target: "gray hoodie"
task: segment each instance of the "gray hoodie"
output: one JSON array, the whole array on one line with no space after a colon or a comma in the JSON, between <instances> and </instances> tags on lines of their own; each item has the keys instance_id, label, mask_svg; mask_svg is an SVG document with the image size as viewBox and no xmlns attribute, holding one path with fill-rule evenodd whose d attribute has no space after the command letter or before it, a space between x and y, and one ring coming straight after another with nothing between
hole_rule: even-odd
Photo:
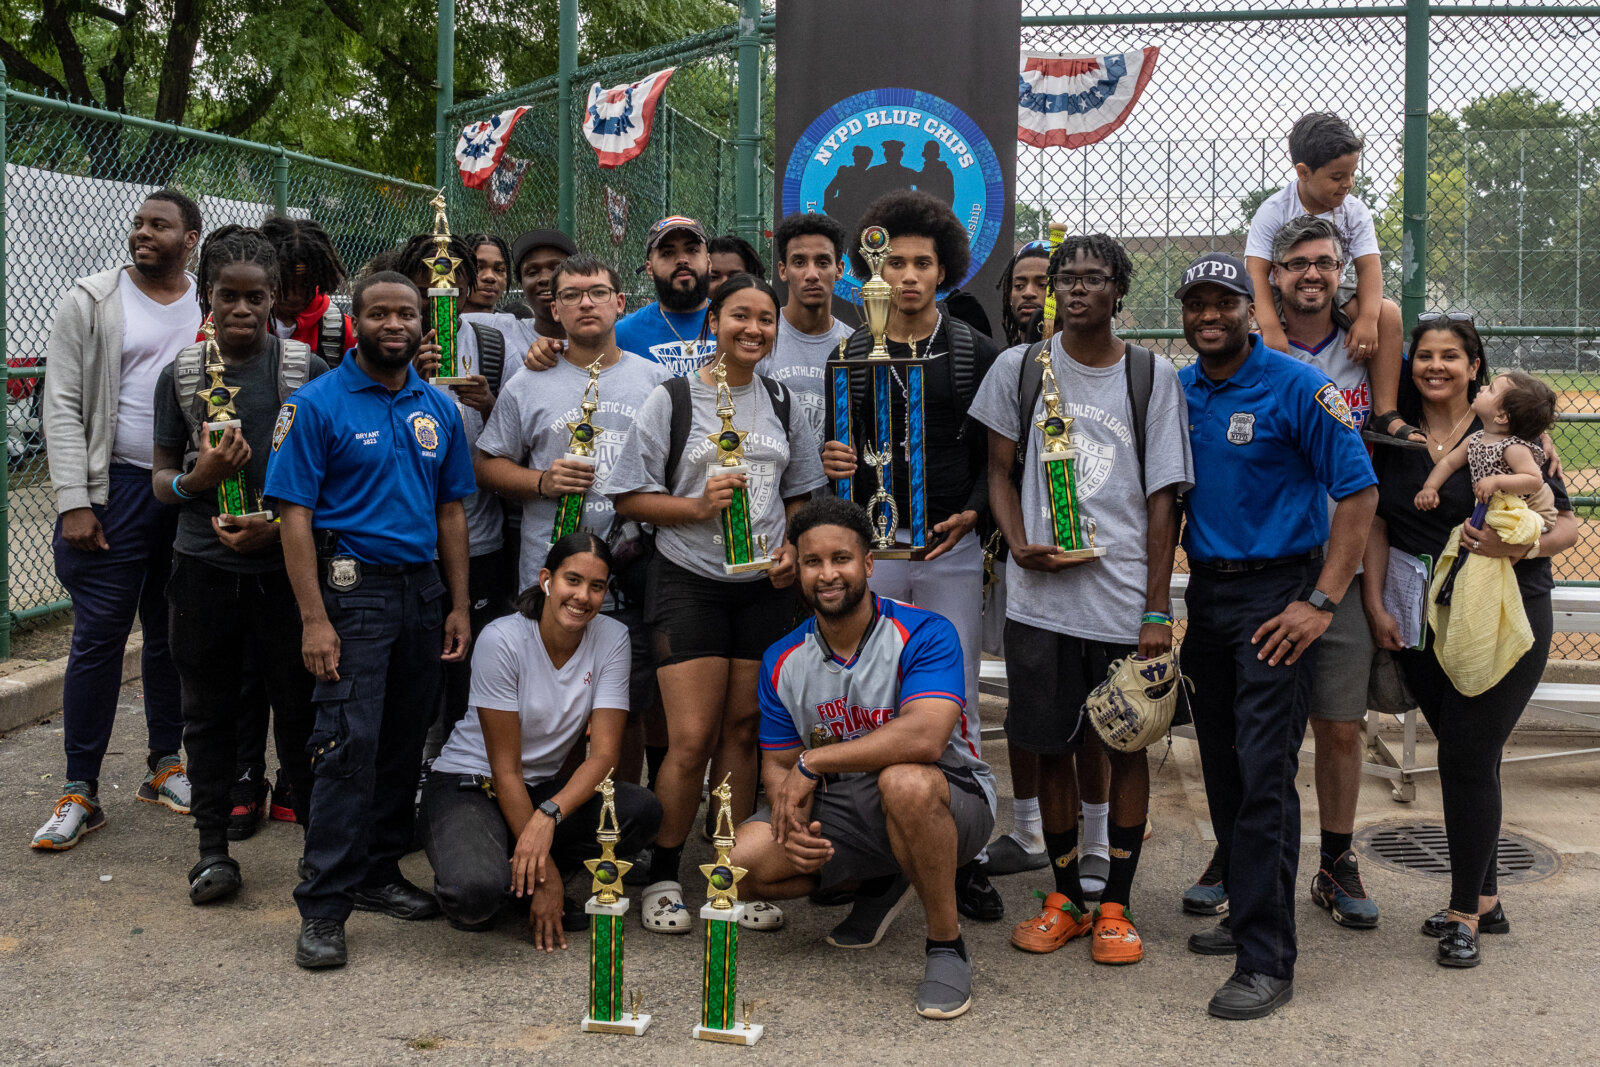
<instances>
[{"instance_id":1,"label":"gray hoodie","mask_svg":"<svg viewBox=\"0 0 1600 1067\"><path fill-rule=\"evenodd\" d=\"M49 467L59 513L107 502L111 447L115 440L123 342L124 314L119 292L119 276L125 265L78 279L62 298L55 313L51 333L46 346L42 409Z\"/></svg>"}]
</instances>

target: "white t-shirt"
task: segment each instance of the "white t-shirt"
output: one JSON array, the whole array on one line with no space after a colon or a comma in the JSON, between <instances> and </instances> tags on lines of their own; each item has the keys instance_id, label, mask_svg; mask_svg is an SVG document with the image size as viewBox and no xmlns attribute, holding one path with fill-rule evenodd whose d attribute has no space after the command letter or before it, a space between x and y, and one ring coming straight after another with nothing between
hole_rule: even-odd
<instances>
[{"instance_id":1,"label":"white t-shirt","mask_svg":"<svg viewBox=\"0 0 1600 1067\"><path fill-rule=\"evenodd\" d=\"M818 450L830 436L827 432L828 390L825 362L838 353L840 341L853 333L853 329L835 319L830 329L821 335L806 334L793 327L781 312L773 351L757 365L756 372L771 380L780 382L792 391L795 401L804 411L811 429L816 436Z\"/></svg>"},{"instance_id":2,"label":"white t-shirt","mask_svg":"<svg viewBox=\"0 0 1600 1067\"><path fill-rule=\"evenodd\" d=\"M159 375L181 349L195 342L202 320L195 294L195 279L186 273L187 292L170 304L162 304L141 293L126 269L119 274L119 290L124 316L121 375L117 406L117 422L111 461L151 469L153 458L154 398Z\"/></svg>"},{"instance_id":3,"label":"white t-shirt","mask_svg":"<svg viewBox=\"0 0 1600 1067\"><path fill-rule=\"evenodd\" d=\"M1286 187L1263 202L1251 220L1246 243L1245 256L1271 261L1274 238L1283 225L1296 218L1310 214L1300 199L1297 180L1292 180ZM1354 195L1348 195L1336 209L1317 216L1333 223L1340 233L1348 275L1354 261L1362 256L1379 254L1379 249L1372 215L1367 205Z\"/></svg>"},{"instance_id":4,"label":"white t-shirt","mask_svg":"<svg viewBox=\"0 0 1600 1067\"><path fill-rule=\"evenodd\" d=\"M563 667L556 669L538 632L538 621L517 613L490 622L479 636L473 655L468 713L456 726L433 766L435 772L490 775L491 769L479 716L479 707L517 712L521 726L523 780L532 787L557 776L572 746L581 738L594 708L628 710L631 648L627 626L602 614L591 620L577 649Z\"/></svg>"}]
</instances>

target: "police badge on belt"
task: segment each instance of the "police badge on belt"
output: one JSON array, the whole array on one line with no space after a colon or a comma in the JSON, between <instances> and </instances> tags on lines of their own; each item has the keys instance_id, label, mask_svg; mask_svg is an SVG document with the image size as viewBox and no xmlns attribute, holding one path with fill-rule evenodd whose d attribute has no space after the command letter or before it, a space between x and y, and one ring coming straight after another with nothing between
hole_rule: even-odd
<instances>
[{"instance_id":1,"label":"police badge on belt","mask_svg":"<svg viewBox=\"0 0 1600 1067\"><path fill-rule=\"evenodd\" d=\"M342 593L358 588L362 580L360 561L353 556L343 555L335 555L327 560L326 581L329 588Z\"/></svg>"}]
</instances>

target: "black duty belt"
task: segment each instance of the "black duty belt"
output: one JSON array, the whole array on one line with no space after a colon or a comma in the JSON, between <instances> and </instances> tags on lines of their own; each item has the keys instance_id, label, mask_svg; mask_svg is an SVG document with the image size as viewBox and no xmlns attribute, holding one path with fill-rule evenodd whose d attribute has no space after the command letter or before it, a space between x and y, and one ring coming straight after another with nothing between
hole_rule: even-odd
<instances>
[{"instance_id":1,"label":"black duty belt","mask_svg":"<svg viewBox=\"0 0 1600 1067\"><path fill-rule=\"evenodd\" d=\"M1191 560L1192 569L1210 571L1220 573L1243 573L1259 571L1297 564L1321 562L1325 555L1324 549L1320 546L1305 552L1288 556L1266 559L1238 560Z\"/></svg>"}]
</instances>

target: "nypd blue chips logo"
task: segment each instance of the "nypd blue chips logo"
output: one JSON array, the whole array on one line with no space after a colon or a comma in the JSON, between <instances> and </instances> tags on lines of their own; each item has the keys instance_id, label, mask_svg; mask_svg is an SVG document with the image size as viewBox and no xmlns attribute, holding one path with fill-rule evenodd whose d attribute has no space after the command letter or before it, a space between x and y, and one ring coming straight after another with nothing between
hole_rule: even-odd
<instances>
[{"instance_id":1,"label":"nypd blue chips logo","mask_svg":"<svg viewBox=\"0 0 1600 1067\"><path fill-rule=\"evenodd\" d=\"M425 450L431 452L436 451L439 445L438 426L434 419L426 415L417 415L412 422L414 436L421 447Z\"/></svg>"},{"instance_id":2,"label":"nypd blue chips logo","mask_svg":"<svg viewBox=\"0 0 1600 1067\"><path fill-rule=\"evenodd\" d=\"M952 103L932 94L903 88L880 88L859 93L838 102L815 119L797 140L782 180L783 213L825 212L848 228L854 226L868 205L881 194L912 186L946 201L967 230L973 258L965 278L945 277L943 291L962 285L978 272L998 243L1007 194L998 157L976 123ZM847 271L836 285L835 295L853 301L863 281ZM856 238L851 234L846 245L855 246Z\"/></svg>"},{"instance_id":3,"label":"nypd blue chips logo","mask_svg":"<svg viewBox=\"0 0 1600 1067\"><path fill-rule=\"evenodd\" d=\"M274 452L278 450L292 428L296 412L296 405L291 403L284 403L281 408L276 420L273 431L271 448Z\"/></svg>"}]
</instances>

